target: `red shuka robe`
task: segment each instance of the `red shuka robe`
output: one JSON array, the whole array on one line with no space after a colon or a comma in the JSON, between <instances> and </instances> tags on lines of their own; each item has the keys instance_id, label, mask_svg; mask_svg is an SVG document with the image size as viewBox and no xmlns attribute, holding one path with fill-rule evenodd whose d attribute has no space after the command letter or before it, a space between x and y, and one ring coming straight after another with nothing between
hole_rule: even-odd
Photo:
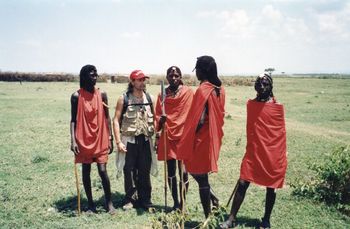
<instances>
[{"instance_id":1,"label":"red shuka robe","mask_svg":"<svg viewBox=\"0 0 350 229\"><path fill-rule=\"evenodd\" d=\"M246 129L247 139L246 152L241 165L240 178L260 185L272 188L282 188L284 182L287 165L286 151L287 153L286 138L286 134L284 114L284 109L283 105L274 102L270 103L258 102L254 100L249 100L247 103L247 125Z\"/></svg>"},{"instance_id":2,"label":"red shuka robe","mask_svg":"<svg viewBox=\"0 0 350 229\"><path fill-rule=\"evenodd\" d=\"M189 111L191 107L193 96L193 90L186 86L182 86L178 94L174 97L167 96L165 99L165 112L167 116L166 123L167 137L166 139L162 131L158 144L158 160L164 160L165 157L164 152L164 140L166 140L167 156L166 160L173 159L177 159L177 147L184 130L184 124ZM161 95L158 95L156 107L156 122L158 126L160 117L162 114Z\"/></svg>"},{"instance_id":3,"label":"red shuka robe","mask_svg":"<svg viewBox=\"0 0 350 229\"><path fill-rule=\"evenodd\" d=\"M108 159L109 138L109 134L107 120L105 114L102 100L100 91L97 89L95 89L93 94L81 88L79 91L79 95L77 111L75 135L78 146L80 152L75 159L75 163L90 163L95 162L102 163L106 163Z\"/></svg>"},{"instance_id":4,"label":"red shuka robe","mask_svg":"<svg viewBox=\"0 0 350 229\"><path fill-rule=\"evenodd\" d=\"M215 86L208 82L202 82L196 92L192 104L191 109L185 123L185 128L178 147L178 159L184 160L186 169L189 172L193 174L203 174L211 172L217 172L218 168L217 164L223 135L224 114L225 94L224 88L220 86L220 94L219 98L214 90ZM208 103L208 115L201 129L196 133L197 126L206 103Z\"/></svg>"}]
</instances>

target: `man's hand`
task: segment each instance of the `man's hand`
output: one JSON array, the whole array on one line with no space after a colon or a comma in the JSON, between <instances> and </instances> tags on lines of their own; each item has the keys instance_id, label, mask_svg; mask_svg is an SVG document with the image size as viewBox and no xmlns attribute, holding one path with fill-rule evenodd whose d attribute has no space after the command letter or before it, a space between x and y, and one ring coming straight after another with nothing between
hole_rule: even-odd
<instances>
[{"instance_id":1,"label":"man's hand","mask_svg":"<svg viewBox=\"0 0 350 229\"><path fill-rule=\"evenodd\" d=\"M71 151L76 155L78 155L80 152L78 148L78 144L77 146L76 142L72 142L71 145Z\"/></svg>"},{"instance_id":2,"label":"man's hand","mask_svg":"<svg viewBox=\"0 0 350 229\"><path fill-rule=\"evenodd\" d=\"M112 153L114 148L113 143L113 139L110 139L109 144L109 151L110 149L109 154L111 154Z\"/></svg>"},{"instance_id":3,"label":"man's hand","mask_svg":"<svg viewBox=\"0 0 350 229\"><path fill-rule=\"evenodd\" d=\"M164 126L162 125L166 122L167 116L165 115L161 115L160 120L159 118L159 122L160 126Z\"/></svg>"},{"instance_id":4,"label":"man's hand","mask_svg":"<svg viewBox=\"0 0 350 229\"><path fill-rule=\"evenodd\" d=\"M117 148L119 152L126 153L127 151L126 147L122 142L118 142L120 143L117 143Z\"/></svg>"}]
</instances>

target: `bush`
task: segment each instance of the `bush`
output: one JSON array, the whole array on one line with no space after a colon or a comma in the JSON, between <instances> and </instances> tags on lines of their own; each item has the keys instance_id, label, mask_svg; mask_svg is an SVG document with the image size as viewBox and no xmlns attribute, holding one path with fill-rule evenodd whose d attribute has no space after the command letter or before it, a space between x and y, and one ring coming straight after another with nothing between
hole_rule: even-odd
<instances>
[{"instance_id":1,"label":"bush","mask_svg":"<svg viewBox=\"0 0 350 229\"><path fill-rule=\"evenodd\" d=\"M320 164L312 164L308 167L316 172L316 177L307 182L303 182L299 179L295 184L291 185L294 187L293 194L297 196L301 196L311 198L318 201L324 202L329 205L335 206L339 210L348 215L350 215L350 146L342 146L337 148Z\"/></svg>"},{"instance_id":2,"label":"bush","mask_svg":"<svg viewBox=\"0 0 350 229\"><path fill-rule=\"evenodd\" d=\"M227 213L225 208L221 206L219 209L215 209L204 222L196 222L192 221L192 216L193 212L202 211L197 208L193 209L187 209L185 214L182 214L179 210L170 212L171 213L162 212L151 217L151 227L155 229L177 229L182 228L182 223L185 228L207 228L209 229L214 228L218 228L220 222L224 221L225 217Z\"/></svg>"},{"instance_id":3,"label":"bush","mask_svg":"<svg viewBox=\"0 0 350 229\"><path fill-rule=\"evenodd\" d=\"M60 73L33 73L13 72L0 72L0 81L8 81L13 82L11 81L16 81L23 82L21 81L36 82L44 82L61 81L68 82L79 81L79 78L73 75L74 74Z\"/></svg>"}]
</instances>

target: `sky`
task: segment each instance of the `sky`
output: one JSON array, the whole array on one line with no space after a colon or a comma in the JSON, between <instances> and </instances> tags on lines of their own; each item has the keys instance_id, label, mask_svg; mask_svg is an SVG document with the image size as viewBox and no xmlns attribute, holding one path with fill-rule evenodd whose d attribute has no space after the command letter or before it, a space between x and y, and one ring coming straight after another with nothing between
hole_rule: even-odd
<instances>
[{"instance_id":1,"label":"sky","mask_svg":"<svg viewBox=\"0 0 350 229\"><path fill-rule=\"evenodd\" d=\"M136 69L141 69L147 74L165 74L167 68L172 65L178 65L183 73L191 74L198 56L211 55L216 59L219 75L246 74L259 74L267 68L275 68L275 73L350 73L350 0L193 0L39 0L0 0L0 71L46 72L59 72L78 73L84 64L94 64L99 72L127 74Z\"/></svg>"}]
</instances>

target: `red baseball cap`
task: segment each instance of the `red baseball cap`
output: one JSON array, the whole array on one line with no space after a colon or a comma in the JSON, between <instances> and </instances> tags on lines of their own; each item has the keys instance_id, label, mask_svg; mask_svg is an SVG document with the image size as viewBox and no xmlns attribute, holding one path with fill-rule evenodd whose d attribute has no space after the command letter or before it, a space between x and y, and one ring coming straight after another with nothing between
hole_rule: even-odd
<instances>
[{"instance_id":1,"label":"red baseball cap","mask_svg":"<svg viewBox=\"0 0 350 229\"><path fill-rule=\"evenodd\" d=\"M131 72L130 77L131 80L142 79L146 78L149 79L149 77L144 74L141 70L135 70Z\"/></svg>"}]
</instances>

